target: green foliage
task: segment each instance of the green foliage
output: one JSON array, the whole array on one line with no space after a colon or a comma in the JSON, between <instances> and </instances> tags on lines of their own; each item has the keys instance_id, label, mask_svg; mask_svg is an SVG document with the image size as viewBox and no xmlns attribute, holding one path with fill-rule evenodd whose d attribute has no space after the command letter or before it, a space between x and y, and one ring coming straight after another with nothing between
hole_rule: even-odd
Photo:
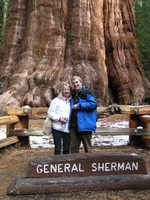
<instances>
[{"instance_id":1,"label":"green foliage","mask_svg":"<svg viewBox=\"0 0 150 200\"><path fill-rule=\"evenodd\" d=\"M141 57L144 70L147 77L150 81L150 0L136 0L134 5L134 9L136 17L136 33L138 40L139 45L141 52Z\"/></svg>"},{"instance_id":2,"label":"green foliage","mask_svg":"<svg viewBox=\"0 0 150 200\"><path fill-rule=\"evenodd\" d=\"M9 2L9 0L0 0L0 43L1 43L3 36L3 35L5 31L6 22L7 14L7 10Z\"/></svg>"}]
</instances>

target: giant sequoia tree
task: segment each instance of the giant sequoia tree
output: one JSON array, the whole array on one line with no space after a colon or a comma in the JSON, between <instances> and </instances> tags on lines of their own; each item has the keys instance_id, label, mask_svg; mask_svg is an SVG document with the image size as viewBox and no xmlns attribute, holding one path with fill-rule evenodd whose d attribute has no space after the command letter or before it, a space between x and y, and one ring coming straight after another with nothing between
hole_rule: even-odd
<instances>
[{"instance_id":1,"label":"giant sequoia tree","mask_svg":"<svg viewBox=\"0 0 150 200\"><path fill-rule=\"evenodd\" d=\"M144 75L141 65L139 51L134 31L135 27L135 17L132 8L132 0L15 0L11 0L8 13L7 24L0 56L0 107L4 110L6 105L21 106L27 104L31 106L48 106L50 101L59 90L62 81L70 80L73 75L80 75L86 84L94 91L99 103L105 105L115 102L123 104L138 102L142 101L148 89L148 83Z\"/></svg>"}]
</instances>

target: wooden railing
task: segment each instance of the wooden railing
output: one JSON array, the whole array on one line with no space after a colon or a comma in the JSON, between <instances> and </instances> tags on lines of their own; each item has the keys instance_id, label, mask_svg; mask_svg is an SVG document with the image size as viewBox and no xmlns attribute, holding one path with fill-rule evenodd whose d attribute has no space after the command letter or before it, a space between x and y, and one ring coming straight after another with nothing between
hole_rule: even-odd
<instances>
[{"instance_id":1,"label":"wooden railing","mask_svg":"<svg viewBox=\"0 0 150 200\"><path fill-rule=\"evenodd\" d=\"M137 106L117 105L112 105L108 107L98 107L97 110L98 116L100 117L103 115L107 115L119 113L120 114L125 114L129 115L129 128L102 128L98 127L95 134L102 135L129 135L130 137L130 144L137 144L142 141L150 142L150 106ZM34 119L38 119L40 118L44 120L47 116L47 114L48 108L42 107L44 108L31 108L27 106L23 106L25 107L11 108L13 107L7 107L7 112L8 116L6 116L0 117L0 125L4 125L5 124L7 128L7 135L5 139L0 140L0 148L16 143L20 142L22 146L23 145L28 145L28 136L41 136L43 135L42 130L42 126L40 129L34 128L36 129L29 129L29 121L31 118ZM141 129L137 128L140 126L144 127Z\"/></svg>"}]
</instances>

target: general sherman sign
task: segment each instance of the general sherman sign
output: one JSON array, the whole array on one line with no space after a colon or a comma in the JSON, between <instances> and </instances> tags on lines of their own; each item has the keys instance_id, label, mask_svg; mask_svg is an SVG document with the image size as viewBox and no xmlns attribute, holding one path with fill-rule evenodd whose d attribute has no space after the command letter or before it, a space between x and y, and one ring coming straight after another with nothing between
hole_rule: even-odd
<instances>
[{"instance_id":1,"label":"general sherman sign","mask_svg":"<svg viewBox=\"0 0 150 200\"><path fill-rule=\"evenodd\" d=\"M23 194L52 193L78 191L84 191L82 190L91 191L99 191L111 189L111 190L115 189L119 190L120 189L139 189L143 188L145 189L150 188L150 176L147 172L145 163L142 157L135 154L113 154L87 153L85 154L76 154L56 156L49 157L48 159L39 161L32 161L29 163L26 175L26 178L17 179L16 181L11 184L7 191L7 194Z\"/></svg>"},{"instance_id":2,"label":"general sherman sign","mask_svg":"<svg viewBox=\"0 0 150 200\"><path fill-rule=\"evenodd\" d=\"M134 154L105 154L93 153L90 153L86 154L74 154L70 155L54 156L49 158L49 159L41 161L33 161L29 163L28 170L27 169L26 177L56 177L77 176L94 176L115 175L136 174L147 174L145 163L142 157L139 156Z\"/></svg>"}]
</instances>

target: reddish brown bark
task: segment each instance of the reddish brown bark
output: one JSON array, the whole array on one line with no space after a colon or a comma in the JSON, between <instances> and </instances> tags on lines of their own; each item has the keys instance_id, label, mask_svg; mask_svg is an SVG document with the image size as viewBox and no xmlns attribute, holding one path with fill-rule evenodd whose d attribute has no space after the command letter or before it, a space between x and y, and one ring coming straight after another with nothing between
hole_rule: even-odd
<instances>
[{"instance_id":1,"label":"reddish brown bark","mask_svg":"<svg viewBox=\"0 0 150 200\"><path fill-rule=\"evenodd\" d=\"M59 92L60 86L62 81L70 80L73 75L80 75L84 81L94 92L98 100L98 104L107 105L114 102L124 104L139 102L143 100L148 88L148 84L143 71L140 60L140 54L134 32L135 26L135 17L132 8L132 0L104 0L44 0L17 0L11 1L8 18L6 31L1 52L0 63L0 105L4 112L6 105L21 106L25 104L32 106L48 106L53 96Z\"/></svg>"}]
</instances>

